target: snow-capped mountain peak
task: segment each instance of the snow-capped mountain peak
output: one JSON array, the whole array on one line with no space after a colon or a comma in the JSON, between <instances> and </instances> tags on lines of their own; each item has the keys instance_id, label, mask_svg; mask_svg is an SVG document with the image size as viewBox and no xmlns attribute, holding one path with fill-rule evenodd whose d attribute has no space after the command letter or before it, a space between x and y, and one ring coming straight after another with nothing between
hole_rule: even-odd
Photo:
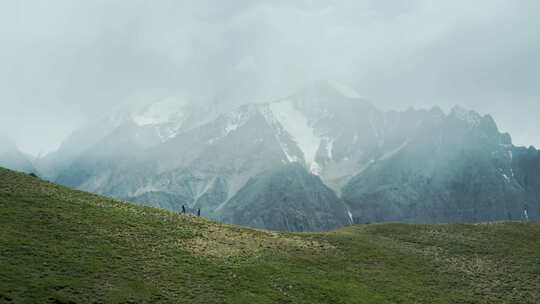
<instances>
[{"instance_id":1,"label":"snow-capped mountain peak","mask_svg":"<svg viewBox=\"0 0 540 304\"><path fill-rule=\"evenodd\" d=\"M135 123L140 126L161 124L171 122L171 120L181 120L184 116L184 108L186 104L185 102L172 98L168 98L163 100L156 102L146 106L140 110L132 114L132 118Z\"/></svg>"}]
</instances>

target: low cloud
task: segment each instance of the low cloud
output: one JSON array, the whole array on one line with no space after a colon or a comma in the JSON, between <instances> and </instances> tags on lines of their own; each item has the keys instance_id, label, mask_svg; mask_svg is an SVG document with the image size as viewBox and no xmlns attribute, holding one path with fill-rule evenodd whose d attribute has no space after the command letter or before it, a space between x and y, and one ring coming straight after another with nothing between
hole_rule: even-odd
<instances>
[{"instance_id":1,"label":"low cloud","mask_svg":"<svg viewBox=\"0 0 540 304\"><path fill-rule=\"evenodd\" d=\"M539 1L324 1L274 1L270 2L256 1L35 1L5 1L0 4L0 106L0 127L4 133L9 133L25 151L32 153L54 149L65 136L86 122L102 115L116 105L137 100L176 97L194 102L215 102L232 105L255 101L266 101L284 96L308 83L322 79L335 79L351 85L380 108L426 107L436 105L448 108L457 103L494 116L503 130L511 132L519 144L539 145L540 89L539 85L540 21L535 14L540 8Z\"/></svg>"}]
</instances>

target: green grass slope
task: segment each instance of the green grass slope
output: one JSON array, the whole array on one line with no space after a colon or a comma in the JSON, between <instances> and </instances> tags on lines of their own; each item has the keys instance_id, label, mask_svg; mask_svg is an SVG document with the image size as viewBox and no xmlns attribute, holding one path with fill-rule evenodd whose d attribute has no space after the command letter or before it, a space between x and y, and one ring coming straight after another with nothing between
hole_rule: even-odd
<instances>
[{"instance_id":1,"label":"green grass slope","mask_svg":"<svg viewBox=\"0 0 540 304\"><path fill-rule=\"evenodd\" d=\"M354 226L324 233L291 234L249 229L116 200L62 187L25 174L0 169L0 303L540 303L540 223L513 223L418 225L389 223Z\"/></svg>"}]
</instances>

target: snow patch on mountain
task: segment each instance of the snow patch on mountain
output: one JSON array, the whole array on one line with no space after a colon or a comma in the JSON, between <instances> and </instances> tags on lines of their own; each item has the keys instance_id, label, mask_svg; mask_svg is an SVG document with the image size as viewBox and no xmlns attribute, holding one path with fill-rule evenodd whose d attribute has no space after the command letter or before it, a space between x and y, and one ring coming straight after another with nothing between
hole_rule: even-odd
<instances>
[{"instance_id":1,"label":"snow patch on mountain","mask_svg":"<svg viewBox=\"0 0 540 304\"><path fill-rule=\"evenodd\" d=\"M481 116L477 112L469 110L467 110L459 106L455 106L451 111L450 115L469 124L470 126L475 127L479 125L481 120Z\"/></svg>"},{"instance_id":2,"label":"snow patch on mountain","mask_svg":"<svg viewBox=\"0 0 540 304\"><path fill-rule=\"evenodd\" d=\"M348 209L350 208L347 208L347 212L349 217L350 223L351 225L354 224L353 216L350 210Z\"/></svg>"},{"instance_id":3,"label":"snow patch on mountain","mask_svg":"<svg viewBox=\"0 0 540 304\"><path fill-rule=\"evenodd\" d=\"M174 98L169 98L158 102L152 103L132 112L131 119L135 124L141 127L150 127L154 128L161 141L164 142L176 136L178 132L183 126L187 118L186 111L186 103Z\"/></svg>"},{"instance_id":4,"label":"snow patch on mountain","mask_svg":"<svg viewBox=\"0 0 540 304\"><path fill-rule=\"evenodd\" d=\"M496 169L498 170L500 175L503 177L506 182L506 183L510 183L511 180L510 179L508 176L508 175L505 174L503 169L501 168Z\"/></svg>"},{"instance_id":5,"label":"snow patch on mountain","mask_svg":"<svg viewBox=\"0 0 540 304\"><path fill-rule=\"evenodd\" d=\"M183 101L179 101L175 99L165 99L165 100L153 103L138 111L132 115L132 118L135 123L140 126L153 125L168 123L174 120L178 122L178 121L182 119L185 115L183 111L185 104Z\"/></svg>"},{"instance_id":6,"label":"snow patch on mountain","mask_svg":"<svg viewBox=\"0 0 540 304\"><path fill-rule=\"evenodd\" d=\"M333 152L333 148L334 140L332 139L333 140L328 140L327 143L327 147L328 159L332 160Z\"/></svg>"},{"instance_id":7,"label":"snow patch on mountain","mask_svg":"<svg viewBox=\"0 0 540 304\"><path fill-rule=\"evenodd\" d=\"M216 182L216 177L214 177L210 180L212 181L207 182L206 185L203 186L202 191L200 187L198 188L196 188L195 197L195 201L199 200L202 196L208 192Z\"/></svg>"},{"instance_id":8,"label":"snow patch on mountain","mask_svg":"<svg viewBox=\"0 0 540 304\"><path fill-rule=\"evenodd\" d=\"M227 136L232 132L236 130L246 124L252 116L255 110L251 107L244 107L232 112L225 114L222 117L223 128L221 132L218 136L207 141L208 144L212 144L217 141Z\"/></svg>"},{"instance_id":9,"label":"snow patch on mountain","mask_svg":"<svg viewBox=\"0 0 540 304\"><path fill-rule=\"evenodd\" d=\"M225 127L224 132L225 130L225 135L227 135L231 132L234 131L240 127L243 123L241 120L230 120L226 126Z\"/></svg>"},{"instance_id":10,"label":"snow patch on mountain","mask_svg":"<svg viewBox=\"0 0 540 304\"><path fill-rule=\"evenodd\" d=\"M288 162L299 162L300 160L295 156L290 154L288 150L286 145L285 145L281 142L280 141L280 146L285 155L286 155Z\"/></svg>"},{"instance_id":11,"label":"snow patch on mountain","mask_svg":"<svg viewBox=\"0 0 540 304\"><path fill-rule=\"evenodd\" d=\"M179 127L173 127L171 128L158 128L158 135L162 143L168 140L169 139L173 138L177 135Z\"/></svg>"},{"instance_id":12,"label":"snow patch on mountain","mask_svg":"<svg viewBox=\"0 0 540 304\"><path fill-rule=\"evenodd\" d=\"M341 83L334 81L328 81L328 84L340 94L345 97L350 98L356 99L361 98L360 94L357 91L350 87Z\"/></svg>"},{"instance_id":13,"label":"snow patch on mountain","mask_svg":"<svg viewBox=\"0 0 540 304\"><path fill-rule=\"evenodd\" d=\"M314 161L310 165L310 172L315 175L320 175L322 171L322 169L318 163Z\"/></svg>"},{"instance_id":14,"label":"snow patch on mountain","mask_svg":"<svg viewBox=\"0 0 540 304\"><path fill-rule=\"evenodd\" d=\"M269 104L261 106L260 112L263 116L268 124L275 132L275 137L280 146L282 151L286 157L288 162L299 162L299 158L289 152L288 145L284 141L285 136L286 137L290 135L285 131L283 127L276 118L271 110ZM285 160L284 161L285 164Z\"/></svg>"},{"instance_id":15,"label":"snow patch on mountain","mask_svg":"<svg viewBox=\"0 0 540 304\"><path fill-rule=\"evenodd\" d=\"M242 108L236 111L226 114L226 125L224 129L224 136L225 136L246 124L255 112L255 108L250 106L251 107Z\"/></svg>"},{"instance_id":16,"label":"snow patch on mountain","mask_svg":"<svg viewBox=\"0 0 540 304\"><path fill-rule=\"evenodd\" d=\"M291 100L285 100L280 102L270 103L269 108L275 118L296 143L303 153L306 164L311 167L315 161L316 153L319 148L321 139L315 134L315 130L311 127L307 118L301 112L296 109Z\"/></svg>"},{"instance_id":17,"label":"snow patch on mountain","mask_svg":"<svg viewBox=\"0 0 540 304\"><path fill-rule=\"evenodd\" d=\"M398 153L403 149L409 144L409 140L405 140L400 146L393 150L387 152L381 156L378 160L386 160L392 157Z\"/></svg>"},{"instance_id":18,"label":"snow patch on mountain","mask_svg":"<svg viewBox=\"0 0 540 304\"><path fill-rule=\"evenodd\" d=\"M135 192L128 192L128 196L134 197L137 196L141 195L148 192L156 191L160 191L161 189L157 187L156 187L151 183L147 184L146 184L136 189Z\"/></svg>"}]
</instances>

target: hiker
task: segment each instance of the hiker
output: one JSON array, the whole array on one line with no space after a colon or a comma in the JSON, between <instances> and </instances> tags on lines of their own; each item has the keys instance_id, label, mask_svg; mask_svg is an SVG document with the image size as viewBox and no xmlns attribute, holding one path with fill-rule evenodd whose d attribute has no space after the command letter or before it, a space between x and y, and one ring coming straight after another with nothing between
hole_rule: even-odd
<instances>
[{"instance_id":1,"label":"hiker","mask_svg":"<svg viewBox=\"0 0 540 304\"><path fill-rule=\"evenodd\" d=\"M186 206L182 205L182 213L185 214L186 212L185 207Z\"/></svg>"},{"instance_id":2,"label":"hiker","mask_svg":"<svg viewBox=\"0 0 540 304\"><path fill-rule=\"evenodd\" d=\"M197 216L201 217L200 216L200 207L197 212Z\"/></svg>"}]
</instances>

